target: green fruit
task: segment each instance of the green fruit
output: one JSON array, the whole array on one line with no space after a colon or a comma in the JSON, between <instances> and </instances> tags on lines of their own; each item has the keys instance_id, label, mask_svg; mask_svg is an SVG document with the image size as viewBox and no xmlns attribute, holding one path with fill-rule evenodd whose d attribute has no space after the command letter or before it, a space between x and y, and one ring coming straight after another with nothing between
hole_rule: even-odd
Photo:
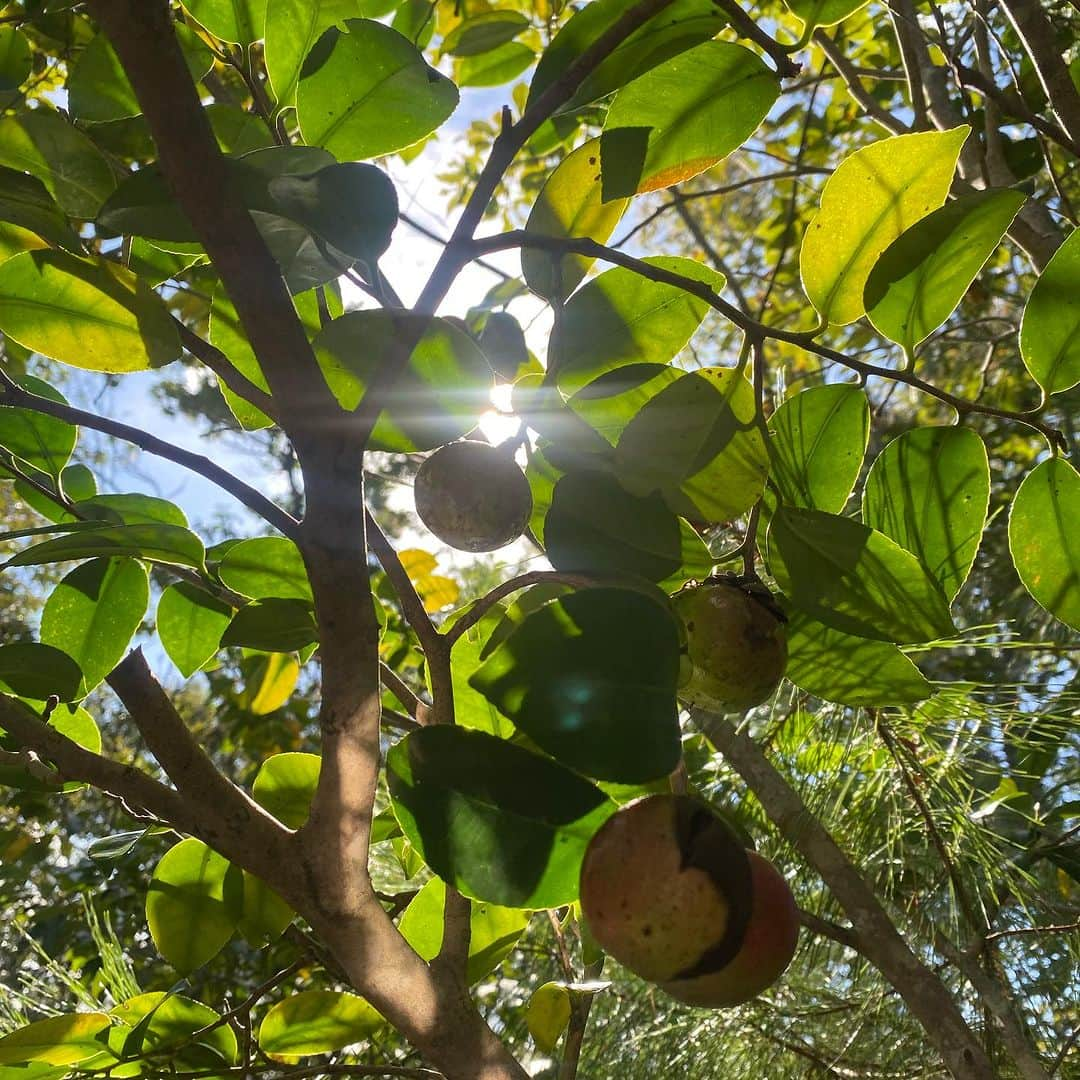
<instances>
[{"instance_id":1,"label":"green fruit","mask_svg":"<svg viewBox=\"0 0 1080 1080\"><path fill-rule=\"evenodd\" d=\"M531 1036L538 1049L545 1053L552 1053L569 1022L571 1014L571 1005L570 996L566 987L554 982L548 982L539 987L531 996L526 1011L526 1023Z\"/></svg>"},{"instance_id":2,"label":"green fruit","mask_svg":"<svg viewBox=\"0 0 1080 1080\"><path fill-rule=\"evenodd\" d=\"M511 543L523 534L532 512L532 496L526 476L506 451L479 442L461 441L441 447L425 460L416 476L414 490L416 510L424 525L443 542L456 549L472 552L492 551Z\"/></svg>"},{"instance_id":3,"label":"green fruit","mask_svg":"<svg viewBox=\"0 0 1080 1080\"><path fill-rule=\"evenodd\" d=\"M591 841L582 864L580 898L588 928L599 944L620 963L681 1001L700 1006L721 1007L746 1002L776 980L790 962L798 936L798 911L785 881L764 858L745 850L729 826L708 807L687 796L655 795L630 803L612 815Z\"/></svg>"},{"instance_id":4,"label":"green fruit","mask_svg":"<svg viewBox=\"0 0 1080 1080\"><path fill-rule=\"evenodd\" d=\"M765 701L772 695L784 674L787 658L787 643L783 616L774 606L768 593L749 590L731 579L710 579L706 583L686 588L673 596L673 604L683 623L686 639L686 649L678 695L686 702L720 714L742 712Z\"/></svg>"}]
</instances>

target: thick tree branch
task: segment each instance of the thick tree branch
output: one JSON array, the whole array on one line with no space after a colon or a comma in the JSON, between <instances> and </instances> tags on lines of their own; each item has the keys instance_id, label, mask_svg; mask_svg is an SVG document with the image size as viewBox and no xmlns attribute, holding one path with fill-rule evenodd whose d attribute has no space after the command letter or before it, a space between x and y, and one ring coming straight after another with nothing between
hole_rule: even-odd
<instances>
[{"instance_id":1,"label":"thick tree branch","mask_svg":"<svg viewBox=\"0 0 1080 1080\"><path fill-rule=\"evenodd\" d=\"M285 430L302 444L317 434L326 415L339 412L317 365L279 269L240 198L214 136L176 38L167 0L89 0L88 7L108 36L128 76L157 146L161 170L172 194L192 224L221 279L281 410Z\"/></svg>"},{"instance_id":2,"label":"thick tree branch","mask_svg":"<svg viewBox=\"0 0 1080 1080\"><path fill-rule=\"evenodd\" d=\"M692 715L733 769L743 778L781 834L818 872L848 916L861 945L861 953L877 967L903 998L912 1014L918 1018L951 1074L959 1080L992 1080L995 1072L984 1050L941 980L914 955L860 872L747 733L740 731L726 718L694 709Z\"/></svg>"},{"instance_id":3,"label":"thick tree branch","mask_svg":"<svg viewBox=\"0 0 1080 1080\"><path fill-rule=\"evenodd\" d=\"M1074 84L1058 43L1055 30L1041 5L1035 0L1001 0L1004 9L1027 50L1054 113L1062 127L1074 143L1080 144L1080 93Z\"/></svg>"},{"instance_id":4,"label":"thick tree branch","mask_svg":"<svg viewBox=\"0 0 1080 1080\"><path fill-rule=\"evenodd\" d=\"M151 752L185 800L211 808L238 835L245 835L253 846L282 851L290 832L220 772L196 740L147 665L140 648L136 648L107 676L107 681L123 703Z\"/></svg>"},{"instance_id":5,"label":"thick tree branch","mask_svg":"<svg viewBox=\"0 0 1080 1080\"><path fill-rule=\"evenodd\" d=\"M147 452L179 465L207 479L242 503L286 536L295 536L300 523L279 506L208 458L176 446L135 427L33 394L18 385L0 368L0 400L3 404L17 406L98 431L137 446Z\"/></svg>"}]
</instances>

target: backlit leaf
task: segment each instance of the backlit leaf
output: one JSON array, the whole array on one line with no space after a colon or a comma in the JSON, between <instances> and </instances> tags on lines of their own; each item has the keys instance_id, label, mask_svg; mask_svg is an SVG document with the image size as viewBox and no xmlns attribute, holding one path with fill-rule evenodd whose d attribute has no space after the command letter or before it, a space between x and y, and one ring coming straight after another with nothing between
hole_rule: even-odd
<instances>
[{"instance_id":1,"label":"backlit leaf","mask_svg":"<svg viewBox=\"0 0 1080 1080\"><path fill-rule=\"evenodd\" d=\"M1028 299L1021 326L1020 347L1025 364L1032 375L1049 395L1063 391L1080 383L1080 229L1075 229L1057 250L1042 272Z\"/></svg>"}]
</instances>

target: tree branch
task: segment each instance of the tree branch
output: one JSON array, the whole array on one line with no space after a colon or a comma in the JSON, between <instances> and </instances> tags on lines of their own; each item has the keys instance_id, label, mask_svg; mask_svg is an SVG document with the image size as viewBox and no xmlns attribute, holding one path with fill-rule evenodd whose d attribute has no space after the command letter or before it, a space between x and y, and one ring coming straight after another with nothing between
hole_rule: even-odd
<instances>
[{"instance_id":1,"label":"tree branch","mask_svg":"<svg viewBox=\"0 0 1080 1080\"><path fill-rule=\"evenodd\" d=\"M295 537L300 523L279 506L208 458L176 446L135 427L76 408L69 405L33 394L18 385L0 368L0 401L95 430L132 444L147 452L179 465L205 478L235 498L286 536Z\"/></svg>"},{"instance_id":2,"label":"tree branch","mask_svg":"<svg viewBox=\"0 0 1080 1080\"><path fill-rule=\"evenodd\" d=\"M290 833L271 815L219 771L196 740L147 665L140 648L135 648L107 677L107 681L123 703L151 752L185 801L207 806L238 835L245 835L252 846L281 850Z\"/></svg>"},{"instance_id":3,"label":"tree branch","mask_svg":"<svg viewBox=\"0 0 1080 1080\"><path fill-rule=\"evenodd\" d=\"M176 39L167 0L88 0L88 8L109 38L132 85L158 149L160 167L171 193L187 216L220 277L281 410L285 430L302 444L317 437L326 417L339 411L320 371L278 267L235 188Z\"/></svg>"},{"instance_id":4,"label":"tree branch","mask_svg":"<svg viewBox=\"0 0 1080 1080\"><path fill-rule=\"evenodd\" d=\"M423 702L398 674L384 662L380 661L380 675L383 683L397 699L407 710L412 718L420 724L430 723L430 706Z\"/></svg>"},{"instance_id":5,"label":"tree branch","mask_svg":"<svg viewBox=\"0 0 1080 1080\"><path fill-rule=\"evenodd\" d=\"M865 377L877 377L904 384L941 401L962 415L979 414L1015 421L1039 431L1053 447L1066 448L1062 432L1037 417L1038 409L1022 412L996 408L956 396L933 385L908 370L879 367L854 358L816 342L811 334L787 331L760 323L721 297L705 283L653 265L589 239L546 237L519 229L493 236L467 242L462 248L478 252L488 252L513 247L533 247L583 255L627 268L650 280L673 285L702 299L731 322L753 336L765 339L769 338L795 345L826 360L843 365Z\"/></svg>"},{"instance_id":6,"label":"tree branch","mask_svg":"<svg viewBox=\"0 0 1080 1080\"><path fill-rule=\"evenodd\" d=\"M871 889L847 856L751 738L724 717L694 709L692 715L730 765L741 776L786 840L816 869L847 914L861 945L861 952L897 990L942 1057L944 1063L957 1080L992 1080L994 1072L986 1053L941 980L914 955Z\"/></svg>"},{"instance_id":7,"label":"tree branch","mask_svg":"<svg viewBox=\"0 0 1080 1080\"><path fill-rule=\"evenodd\" d=\"M250 402L272 419L277 420L277 405L272 396L258 387L233 366L223 352L196 334L178 319L174 319L182 343L185 349L214 373L220 381L228 385L230 389Z\"/></svg>"},{"instance_id":8,"label":"tree branch","mask_svg":"<svg viewBox=\"0 0 1080 1080\"><path fill-rule=\"evenodd\" d=\"M772 60L775 66L777 76L781 78L796 78L802 69L800 64L791 58L791 50L773 38L763 30L755 19L748 15L736 0L718 0L719 7L728 15L731 27L740 37L751 41L764 51Z\"/></svg>"}]
</instances>

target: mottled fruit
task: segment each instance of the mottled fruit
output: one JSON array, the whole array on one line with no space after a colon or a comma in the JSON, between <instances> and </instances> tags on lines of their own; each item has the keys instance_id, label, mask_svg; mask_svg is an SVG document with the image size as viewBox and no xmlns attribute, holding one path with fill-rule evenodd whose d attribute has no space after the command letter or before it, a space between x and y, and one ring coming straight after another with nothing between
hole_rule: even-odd
<instances>
[{"instance_id":1,"label":"mottled fruit","mask_svg":"<svg viewBox=\"0 0 1080 1080\"><path fill-rule=\"evenodd\" d=\"M506 451L480 442L460 441L441 447L424 461L415 478L414 494L416 510L424 525L443 542L456 549L472 552L491 551L509 544L523 534L532 512L532 497L526 476Z\"/></svg>"},{"instance_id":2,"label":"mottled fruit","mask_svg":"<svg viewBox=\"0 0 1080 1080\"><path fill-rule=\"evenodd\" d=\"M687 703L719 713L743 712L769 698L783 676L787 659L786 631L782 614L774 607L768 594L760 595L732 581L714 579L703 584L686 588L673 597L674 608L684 623L686 643L678 696Z\"/></svg>"},{"instance_id":3,"label":"mottled fruit","mask_svg":"<svg viewBox=\"0 0 1080 1080\"><path fill-rule=\"evenodd\" d=\"M611 816L589 844L582 866L580 898L587 925L599 945L627 968L684 1002L705 1007L722 1007L747 1001L776 980L791 960L797 939L798 915L792 894L781 876L764 858L745 850L733 830L707 806L687 796L655 795L630 803Z\"/></svg>"}]
</instances>

